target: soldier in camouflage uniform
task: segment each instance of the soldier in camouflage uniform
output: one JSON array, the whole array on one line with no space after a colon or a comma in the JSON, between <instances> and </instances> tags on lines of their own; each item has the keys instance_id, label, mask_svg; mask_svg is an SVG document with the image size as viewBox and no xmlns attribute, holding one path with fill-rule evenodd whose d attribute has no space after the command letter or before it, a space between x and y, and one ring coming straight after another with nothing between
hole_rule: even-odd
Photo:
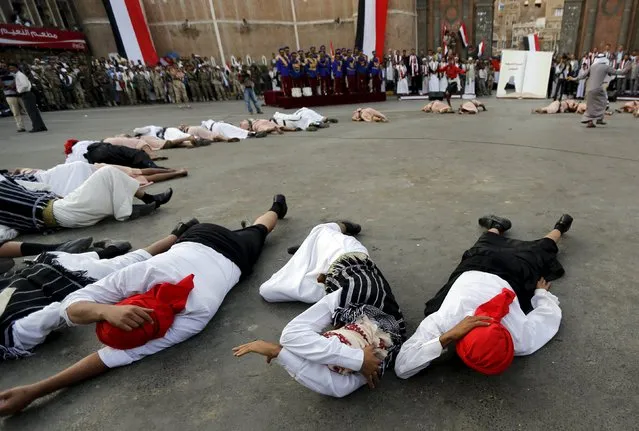
<instances>
[{"instance_id":1,"label":"soldier in camouflage uniform","mask_svg":"<svg viewBox=\"0 0 639 431\"><path fill-rule=\"evenodd\" d=\"M213 99L212 77L210 67L205 64L199 68L198 75L198 80L201 88L203 100L212 101Z\"/></svg>"},{"instance_id":2,"label":"soldier in camouflage uniform","mask_svg":"<svg viewBox=\"0 0 639 431\"><path fill-rule=\"evenodd\" d=\"M223 77L222 72L219 66L216 66L212 78L212 82L215 92L216 100L228 100L228 95L226 90L223 84Z\"/></svg>"},{"instance_id":3,"label":"soldier in camouflage uniform","mask_svg":"<svg viewBox=\"0 0 639 431\"><path fill-rule=\"evenodd\" d=\"M140 103L149 103L149 93L148 82L146 77L144 68L141 65L136 72L134 76L134 83L137 94L137 98Z\"/></svg>"},{"instance_id":4,"label":"soldier in camouflage uniform","mask_svg":"<svg viewBox=\"0 0 639 431\"><path fill-rule=\"evenodd\" d=\"M152 73L151 77L153 85L153 90L155 94L156 98L156 102L162 103L166 102L165 78L161 68L158 65Z\"/></svg>"},{"instance_id":5,"label":"soldier in camouflage uniform","mask_svg":"<svg viewBox=\"0 0 639 431\"><path fill-rule=\"evenodd\" d=\"M188 88L193 102L197 102L201 100L201 91L199 83L195 69L193 65L188 65L186 71L186 76Z\"/></svg>"},{"instance_id":6,"label":"soldier in camouflage uniform","mask_svg":"<svg viewBox=\"0 0 639 431\"><path fill-rule=\"evenodd\" d=\"M138 104L134 79L135 77L134 71L130 68L126 68L124 73L126 86L125 90L131 105L135 105Z\"/></svg>"},{"instance_id":7,"label":"soldier in camouflage uniform","mask_svg":"<svg viewBox=\"0 0 639 431\"><path fill-rule=\"evenodd\" d=\"M85 75L81 70L75 73L75 78L73 84L73 92L75 100L77 104L76 108L88 108L89 106L86 101L85 93L84 88L85 83L83 82L85 79Z\"/></svg>"},{"instance_id":8,"label":"soldier in camouflage uniform","mask_svg":"<svg viewBox=\"0 0 639 431\"><path fill-rule=\"evenodd\" d=\"M235 70L233 70L230 75L232 93L236 100L242 100L243 98L244 90L238 76L239 71Z\"/></svg>"},{"instance_id":9,"label":"soldier in camouflage uniform","mask_svg":"<svg viewBox=\"0 0 639 431\"><path fill-rule=\"evenodd\" d=\"M62 86L59 75L55 68L53 64L49 63L45 68L44 74L49 86L53 98L55 109L65 109L67 108L65 99L61 88Z\"/></svg>"}]
</instances>

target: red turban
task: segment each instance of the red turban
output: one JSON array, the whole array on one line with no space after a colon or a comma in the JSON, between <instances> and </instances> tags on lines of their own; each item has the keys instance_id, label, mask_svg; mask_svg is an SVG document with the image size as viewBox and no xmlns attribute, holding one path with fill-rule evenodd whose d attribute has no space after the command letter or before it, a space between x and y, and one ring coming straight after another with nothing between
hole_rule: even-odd
<instances>
[{"instance_id":1,"label":"red turban","mask_svg":"<svg viewBox=\"0 0 639 431\"><path fill-rule=\"evenodd\" d=\"M117 305L132 305L155 310L151 314L153 322L146 321L141 327L135 328L131 331L126 331L116 327L105 321L97 322L96 331L99 340L104 344L110 347L121 350L130 349L141 346L154 339L163 337L173 323L175 315L184 309L190 292L194 288L193 279L195 275L191 274L176 284L164 283L155 286L145 293L134 295L116 304Z\"/></svg>"},{"instance_id":2,"label":"red turban","mask_svg":"<svg viewBox=\"0 0 639 431\"><path fill-rule=\"evenodd\" d=\"M70 139L66 141L64 145L64 151L66 155L68 155L72 153L72 148L78 141L79 140Z\"/></svg>"},{"instance_id":3,"label":"red turban","mask_svg":"<svg viewBox=\"0 0 639 431\"><path fill-rule=\"evenodd\" d=\"M455 345L457 353L467 366L481 373L488 375L495 375L504 372L510 365L514 357L514 348L511 333L501 324L501 320L509 311L509 307L516 295L512 290L504 288L500 294L478 307L475 312L475 316L488 316L493 318L493 322L488 326L475 327Z\"/></svg>"}]
</instances>

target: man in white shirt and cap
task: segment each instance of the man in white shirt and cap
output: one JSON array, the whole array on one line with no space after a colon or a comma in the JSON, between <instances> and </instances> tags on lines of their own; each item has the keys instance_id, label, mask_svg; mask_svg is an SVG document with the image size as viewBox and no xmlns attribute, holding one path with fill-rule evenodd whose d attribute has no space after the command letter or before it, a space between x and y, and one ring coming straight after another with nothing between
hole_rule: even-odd
<instances>
[{"instance_id":1,"label":"man in white shirt and cap","mask_svg":"<svg viewBox=\"0 0 639 431\"><path fill-rule=\"evenodd\" d=\"M0 393L0 416L7 416L20 412L35 400L64 388L95 377L117 367L125 366L180 343L201 332L215 315L226 295L242 278L251 272L260 255L267 236L287 213L286 198L277 194L269 211L257 218L252 226L234 232L218 225L203 223L197 224L184 231L168 251L128 266L66 296L59 305L58 325L71 326L96 324L97 337L105 346L57 374L33 384L14 388Z\"/></svg>"},{"instance_id":2,"label":"man in white shirt and cap","mask_svg":"<svg viewBox=\"0 0 639 431\"><path fill-rule=\"evenodd\" d=\"M28 115L32 123L32 129L28 132L33 133L40 132L48 130L42 119L40 112L38 108L36 98L33 92L31 91L32 87L31 83L25 74L20 71L16 63L10 63L8 67L9 72L15 75L15 88L21 103Z\"/></svg>"},{"instance_id":3,"label":"man in white shirt and cap","mask_svg":"<svg viewBox=\"0 0 639 431\"><path fill-rule=\"evenodd\" d=\"M395 368L396 375L401 378L409 378L430 365L432 361L440 357L448 347L455 343L456 352L466 365L479 372L488 375L500 374L508 368L515 356L530 355L545 345L558 331L562 316L558 298L549 292L550 285L547 280L553 280L563 275L563 268L556 258L558 252L557 241L571 228L573 218L565 213L557 222L553 230L543 238L535 241L519 241L502 236L512 225L508 219L494 216L482 217L478 223L487 230L471 248L465 252L460 263L451 276L447 284L426 304L425 317L415 332L403 345L396 361Z\"/></svg>"},{"instance_id":4,"label":"man in white shirt and cap","mask_svg":"<svg viewBox=\"0 0 639 431\"><path fill-rule=\"evenodd\" d=\"M279 343L271 343L259 340L234 348L234 355L239 357L251 352L266 356L268 362L274 359L300 384L318 393L335 397L343 397L367 384L374 389L385 370L393 366L395 356L405 338L405 324L403 315L388 283L368 254L367 249L353 237L361 231L361 226L347 221L317 225L300 246L288 249L295 254L286 265L260 286L260 294L268 302L299 301L315 304L294 319L284 328ZM335 329L323 331L332 324Z\"/></svg>"}]
</instances>

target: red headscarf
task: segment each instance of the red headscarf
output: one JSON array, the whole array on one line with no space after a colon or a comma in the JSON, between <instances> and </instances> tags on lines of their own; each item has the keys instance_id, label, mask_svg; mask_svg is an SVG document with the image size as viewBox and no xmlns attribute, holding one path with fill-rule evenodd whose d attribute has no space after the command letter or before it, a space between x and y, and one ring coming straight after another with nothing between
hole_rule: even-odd
<instances>
[{"instance_id":1,"label":"red headscarf","mask_svg":"<svg viewBox=\"0 0 639 431\"><path fill-rule=\"evenodd\" d=\"M514 357L514 348L511 333L501 324L501 320L509 311L509 307L516 295L512 290L504 288L502 292L477 308L475 316L488 316L494 318L490 326L476 327L472 330L457 343L456 348L457 353L467 366L481 373L488 375L495 375L504 372L510 365Z\"/></svg>"},{"instance_id":2,"label":"red headscarf","mask_svg":"<svg viewBox=\"0 0 639 431\"><path fill-rule=\"evenodd\" d=\"M64 145L64 151L66 155L68 155L72 153L72 147L79 141L74 139L70 139L66 141Z\"/></svg>"},{"instance_id":3,"label":"red headscarf","mask_svg":"<svg viewBox=\"0 0 639 431\"><path fill-rule=\"evenodd\" d=\"M116 304L117 305L134 305L155 310L151 315L153 322L145 322L143 326L135 328L131 331L126 331L118 328L105 321L97 323L96 332L99 340L104 344L110 347L121 350L130 349L141 346L154 339L163 337L173 323L175 315L184 309L190 292L194 286L193 279L195 275L191 274L176 284L164 283L155 286L145 293L134 295Z\"/></svg>"}]
</instances>

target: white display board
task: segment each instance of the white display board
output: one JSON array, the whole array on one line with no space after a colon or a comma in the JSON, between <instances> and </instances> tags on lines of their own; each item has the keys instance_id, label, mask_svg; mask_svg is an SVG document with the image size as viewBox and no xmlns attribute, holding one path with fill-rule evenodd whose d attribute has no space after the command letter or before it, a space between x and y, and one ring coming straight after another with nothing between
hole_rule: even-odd
<instances>
[{"instance_id":1,"label":"white display board","mask_svg":"<svg viewBox=\"0 0 639 431\"><path fill-rule=\"evenodd\" d=\"M496 94L498 98L546 98L549 76L553 53L549 52L517 51L515 50L503 50L498 85Z\"/></svg>"}]
</instances>

